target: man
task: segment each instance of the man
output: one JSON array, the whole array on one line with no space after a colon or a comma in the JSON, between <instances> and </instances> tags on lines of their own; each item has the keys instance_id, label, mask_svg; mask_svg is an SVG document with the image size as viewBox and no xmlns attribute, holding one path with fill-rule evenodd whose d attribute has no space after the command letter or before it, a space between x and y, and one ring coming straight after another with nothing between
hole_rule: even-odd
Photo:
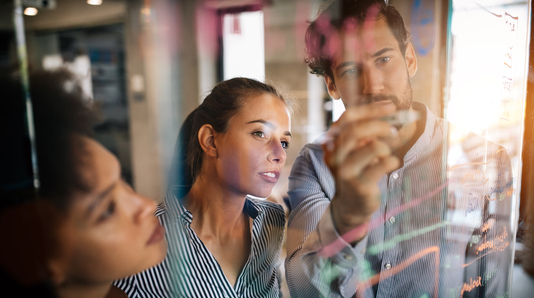
<instances>
[{"instance_id":1,"label":"man","mask_svg":"<svg viewBox=\"0 0 534 298\"><path fill-rule=\"evenodd\" d=\"M327 6L309 26L306 34L307 60L312 72L323 76L329 93L335 99L342 99L347 110L319 142L304 146L296 160L289 179L289 193L292 211L289 218L286 271L291 297L412 297L505 296L508 290L508 265L511 260L510 201L512 191L510 162L505 149L471 133L465 133L433 115L427 107L412 100L411 78L417 72L417 59L401 16L393 6L378 0L339 0ZM418 112L419 120L391 125L382 119L399 111L409 113Z\"/></svg>"}]
</instances>

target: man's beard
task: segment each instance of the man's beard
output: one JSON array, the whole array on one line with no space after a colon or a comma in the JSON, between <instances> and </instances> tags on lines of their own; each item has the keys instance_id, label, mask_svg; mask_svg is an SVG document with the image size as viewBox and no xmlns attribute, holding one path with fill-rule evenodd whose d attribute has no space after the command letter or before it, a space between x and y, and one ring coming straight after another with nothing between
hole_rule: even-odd
<instances>
[{"instance_id":1,"label":"man's beard","mask_svg":"<svg viewBox=\"0 0 534 298\"><path fill-rule=\"evenodd\" d=\"M409 82L409 78L405 86L400 98L396 95L373 95L362 98L361 102L364 104L368 104L376 102L385 101L390 101L394 103L396 107L397 111L410 109L412 102L412 90L410 80Z\"/></svg>"}]
</instances>

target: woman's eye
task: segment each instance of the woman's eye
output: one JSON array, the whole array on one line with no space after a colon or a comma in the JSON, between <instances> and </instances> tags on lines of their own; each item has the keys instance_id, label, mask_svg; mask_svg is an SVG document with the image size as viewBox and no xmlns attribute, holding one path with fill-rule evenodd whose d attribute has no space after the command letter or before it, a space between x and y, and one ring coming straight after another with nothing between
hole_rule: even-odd
<instances>
[{"instance_id":1,"label":"woman's eye","mask_svg":"<svg viewBox=\"0 0 534 298\"><path fill-rule=\"evenodd\" d=\"M99 217L98 221L100 222L105 220L112 216L114 214L116 205L114 201L111 201L106 209Z\"/></svg>"},{"instance_id":2,"label":"woman's eye","mask_svg":"<svg viewBox=\"0 0 534 298\"><path fill-rule=\"evenodd\" d=\"M262 131L256 131L252 133L254 135L261 138L265 138L265 133Z\"/></svg>"},{"instance_id":3,"label":"woman's eye","mask_svg":"<svg viewBox=\"0 0 534 298\"><path fill-rule=\"evenodd\" d=\"M282 148L284 149L288 149L289 147L289 142L285 141L282 141L281 144L282 144Z\"/></svg>"}]
</instances>

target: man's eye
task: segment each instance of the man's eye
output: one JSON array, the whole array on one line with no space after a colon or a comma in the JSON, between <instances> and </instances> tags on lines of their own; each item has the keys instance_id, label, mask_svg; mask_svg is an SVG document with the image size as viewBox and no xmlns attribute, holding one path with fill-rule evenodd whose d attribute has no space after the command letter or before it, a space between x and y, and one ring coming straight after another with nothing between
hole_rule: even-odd
<instances>
[{"instance_id":1,"label":"man's eye","mask_svg":"<svg viewBox=\"0 0 534 298\"><path fill-rule=\"evenodd\" d=\"M104 221L110 217L115 213L115 209L116 205L114 201L111 201L105 211L99 216L98 221L100 222Z\"/></svg>"},{"instance_id":2,"label":"man's eye","mask_svg":"<svg viewBox=\"0 0 534 298\"><path fill-rule=\"evenodd\" d=\"M355 68L351 68L353 69L349 69L343 72L341 76L352 76L356 75L357 71Z\"/></svg>"},{"instance_id":3,"label":"man's eye","mask_svg":"<svg viewBox=\"0 0 534 298\"><path fill-rule=\"evenodd\" d=\"M388 57L382 57L378 59L377 62L380 63L386 63L392 58Z\"/></svg>"},{"instance_id":4,"label":"man's eye","mask_svg":"<svg viewBox=\"0 0 534 298\"><path fill-rule=\"evenodd\" d=\"M262 131L256 131L252 133L253 135L261 138L265 138L265 133Z\"/></svg>"},{"instance_id":5,"label":"man's eye","mask_svg":"<svg viewBox=\"0 0 534 298\"><path fill-rule=\"evenodd\" d=\"M281 144L282 144L282 148L284 149L288 149L289 147L289 142L285 141L282 141Z\"/></svg>"}]
</instances>

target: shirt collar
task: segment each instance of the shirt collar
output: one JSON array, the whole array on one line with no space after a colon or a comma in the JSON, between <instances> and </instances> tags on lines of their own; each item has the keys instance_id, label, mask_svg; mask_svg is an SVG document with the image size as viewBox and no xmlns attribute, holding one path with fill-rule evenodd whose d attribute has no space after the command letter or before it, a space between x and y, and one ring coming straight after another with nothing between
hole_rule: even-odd
<instances>
[{"instance_id":1,"label":"shirt collar","mask_svg":"<svg viewBox=\"0 0 534 298\"><path fill-rule=\"evenodd\" d=\"M170 216L174 216L171 218L180 218L184 224L191 224L193 217L192 213L183 206L180 201L173 192L169 192L165 204ZM244 209L251 218L254 219L265 210L262 209L247 196L245 202Z\"/></svg>"},{"instance_id":2,"label":"shirt collar","mask_svg":"<svg viewBox=\"0 0 534 298\"><path fill-rule=\"evenodd\" d=\"M410 160L418 155L432 139L434 133L434 129L437 121L437 117L433 114L425 104L418 102L413 102L412 105L413 109L417 111L421 114L421 117L425 119L425 126L424 130L422 134L416 142L405 155L404 160L405 162Z\"/></svg>"}]
</instances>

